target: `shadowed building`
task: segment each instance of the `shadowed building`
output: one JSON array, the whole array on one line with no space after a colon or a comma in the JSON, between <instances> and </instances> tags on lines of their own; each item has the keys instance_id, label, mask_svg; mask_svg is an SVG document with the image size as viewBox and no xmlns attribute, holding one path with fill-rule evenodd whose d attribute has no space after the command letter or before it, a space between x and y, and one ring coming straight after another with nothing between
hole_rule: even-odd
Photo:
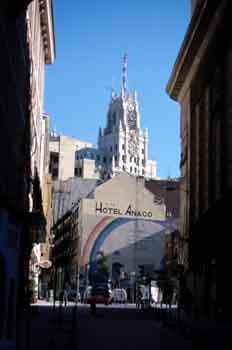
<instances>
[{"instance_id":1,"label":"shadowed building","mask_svg":"<svg viewBox=\"0 0 232 350\"><path fill-rule=\"evenodd\" d=\"M181 237L184 242L181 253L183 258L184 278L185 283L191 290L194 302L191 308L191 317L199 318L231 320L232 310L231 303L232 285L228 277L227 268L231 261L230 234L225 225L229 227L230 207L230 198L232 186L232 125L231 121L232 81L232 39L228 29L231 25L232 4L229 0L213 1L198 0L200 1L192 1L192 17L186 34L174 66L167 88L168 94L181 105L180 129L181 133L181 185L183 189L181 193Z\"/></svg>"},{"instance_id":2,"label":"shadowed building","mask_svg":"<svg viewBox=\"0 0 232 350\"><path fill-rule=\"evenodd\" d=\"M1 55L0 74L1 78L0 87L0 113L1 117L0 140L1 159L0 174L0 309L0 349L19 348L19 335L25 336L24 317L20 317L29 295L28 280L28 269L30 253L35 242L42 241L45 237L45 224L42 201L45 167L45 138L47 118L44 114L43 106L44 86L44 68L45 64L53 63L55 55L52 4L52 0L30 1L24 0L13 3L3 0L0 5L0 41ZM21 332L16 333L16 329L20 320ZM38 250L35 250L31 255L36 255ZM22 343L22 348L26 345Z\"/></svg>"}]
</instances>

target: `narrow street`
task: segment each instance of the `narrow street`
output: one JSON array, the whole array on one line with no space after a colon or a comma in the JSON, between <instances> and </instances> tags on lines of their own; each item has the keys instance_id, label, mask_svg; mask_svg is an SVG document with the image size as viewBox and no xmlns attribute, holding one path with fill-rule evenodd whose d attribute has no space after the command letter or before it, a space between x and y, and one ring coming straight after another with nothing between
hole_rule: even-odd
<instances>
[{"instance_id":1,"label":"narrow street","mask_svg":"<svg viewBox=\"0 0 232 350\"><path fill-rule=\"evenodd\" d=\"M150 347L157 350L175 349L182 350L194 349L189 342L172 331L162 327L159 323L155 322L152 313L144 311L136 310L134 306L114 305L107 307L101 306L97 307L96 315L91 314L88 306L82 304L78 308L77 324L73 323L73 304L66 308L62 308L62 322L59 318L58 308L56 308L56 322L54 322L54 312L51 306L39 306L31 321L31 332L30 349L75 349L84 350L93 349L100 350L109 349L136 350ZM72 330L75 324L75 333Z\"/></svg>"}]
</instances>

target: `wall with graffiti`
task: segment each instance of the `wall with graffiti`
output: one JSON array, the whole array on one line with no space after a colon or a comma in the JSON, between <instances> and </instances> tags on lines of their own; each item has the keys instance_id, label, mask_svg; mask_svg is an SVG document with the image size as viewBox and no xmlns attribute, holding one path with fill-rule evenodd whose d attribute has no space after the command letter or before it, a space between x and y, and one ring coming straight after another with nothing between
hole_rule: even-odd
<instances>
[{"instance_id":1,"label":"wall with graffiti","mask_svg":"<svg viewBox=\"0 0 232 350\"><path fill-rule=\"evenodd\" d=\"M127 174L122 174L104 184L96 188L93 198L82 199L80 210L81 253L81 266L84 271L87 267L94 271L97 259L99 253L103 253L106 258L111 278L113 277L114 271L113 267L117 265L121 266L121 271L128 275L139 270L139 265L152 265L155 270L160 268L164 257L165 241L165 207L163 203L158 203L155 199L153 194L144 188L144 182L140 179L131 176Z\"/></svg>"}]
</instances>

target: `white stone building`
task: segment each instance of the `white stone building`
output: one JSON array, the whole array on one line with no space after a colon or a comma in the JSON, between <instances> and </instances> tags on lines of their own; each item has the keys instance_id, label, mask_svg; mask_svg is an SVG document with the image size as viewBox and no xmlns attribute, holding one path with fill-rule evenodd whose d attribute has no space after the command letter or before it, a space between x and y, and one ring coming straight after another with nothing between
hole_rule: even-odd
<instances>
[{"instance_id":1,"label":"white stone building","mask_svg":"<svg viewBox=\"0 0 232 350\"><path fill-rule=\"evenodd\" d=\"M50 136L49 145L49 155L50 153L49 167L50 167L49 171L52 176L53 180L66 180L69 178L74 177L75 173L75 152L78 150L87 148L92 147L92 144L89 142L73 138L68 136L62 135L58 135L53 132Z\"/></svg>"},{"instance_id":2,"label":"white stone building","mask_svg":"<svg viewBox=\"0 0 232 350\"><path fill-rule=\"evenodd\" d=\"M99 130L98 142L98 146L96 151L92 153L96 164L96 168L100 171L100 177L105 180L115 176L116 174L124 171L136 176L143 176L147 178L157 178L156 171L156 160L148 160L148 129L141 130L139 106L136 93L132 94L127 89L126 83L127 79L127 55L124 54L122 87L121 92L118 96L113 90L107 114L106 127ZM76 160L83 159L83 153L77 151L76 156Z\"/></svg>"}]
</instances>

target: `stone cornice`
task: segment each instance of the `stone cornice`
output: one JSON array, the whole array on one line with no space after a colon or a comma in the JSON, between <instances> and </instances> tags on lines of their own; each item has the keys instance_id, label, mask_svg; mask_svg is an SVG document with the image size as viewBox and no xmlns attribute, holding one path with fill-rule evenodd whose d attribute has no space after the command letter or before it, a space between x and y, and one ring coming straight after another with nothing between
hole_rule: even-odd
<instances>
[{"instance_id":1,"label":"stone cornice","mask_svg":"<svg viewBox=\"0 0 232 350\"><path fill-rule=\"evenodd\" d=\"M216 27L218 22L219 14L224 10L225 6L228 2L228 0L221 0L220 2L212 0L205 0L196 7L194 12L186 34L172 71L171 75L166 88L167 93L175 100L180 100L180 94L190 70L194 66L195 71L200 62L202 57ZM190 84L191 79L189 79Z\"/></svg>"},{"instance_id":2,"label":"stone cornice","mask_svg":"<svg viewBox=\"0 0 232 350\"><path fill-rule=\"evenodd\" d=\"M51 64L54 62L55 56L55 43L54 26L53 5L52 0L38 0L39 2L40 18L43 43L45 55L45 63L47 64Z\"/></svg>"}]
</instances>

